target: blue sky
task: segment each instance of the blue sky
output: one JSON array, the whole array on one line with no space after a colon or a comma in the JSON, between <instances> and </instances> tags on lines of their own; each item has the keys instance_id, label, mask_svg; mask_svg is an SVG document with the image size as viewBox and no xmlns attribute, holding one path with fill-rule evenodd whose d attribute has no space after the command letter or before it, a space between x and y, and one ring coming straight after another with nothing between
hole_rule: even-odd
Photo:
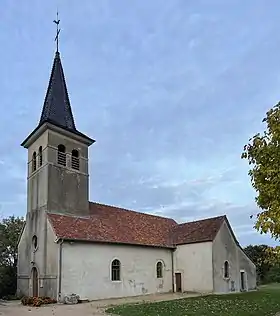
<instances>
[{"instance_id":1,"label":"blue sky","mask_svg":"<svg viewBox=\"0 0 280 316\"><path fill-rule=\"evenodd\" d=\"M243 146L252 135L264 128L261 121L266 111L280 99L279 20L280 1L248 0L193 0L156 0L150 1L136 0L30 1L1 0L0 22L1 62L0 91L1 98L0 211L1 216L16 215L26 215L26 174L27 152L19 145L38 122L46 90L55 49L55 25L51 22L56 16L56 7L59 7L62 28L60 49L73 111L77 128L98 141L90 148L90 200L172 217L179 222L224 214L228 216L234 230L242 245L253 243L274 243L268 236L262 236L254 231L249 215L257 211L254 200L255 194L250 185L247 163L240 159Z\"/></svg>"}]
</instances>

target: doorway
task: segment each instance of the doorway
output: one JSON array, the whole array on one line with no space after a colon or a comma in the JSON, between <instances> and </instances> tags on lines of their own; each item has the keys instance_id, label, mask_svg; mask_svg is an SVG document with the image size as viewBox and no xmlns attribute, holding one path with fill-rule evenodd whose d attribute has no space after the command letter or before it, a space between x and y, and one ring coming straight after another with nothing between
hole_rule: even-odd
<instances>
[{"instance_id":1,"label":"doorway","mask_svg":"<svg viewBox=\"0 0 280 316\"><path fill-rule=\"evenodd\" d=\"M182 282L181 273L175 273L176 287L176 292L182 292Z\"/></svg>"},{"instance_id":2,"label":"doorway","mask_svg":"<svg viewBox=\"0 0 280 316\"><path fill-rule=\"evenodd\" d=\"M38 297L38 272L36 267L33 267L32 270L32 293L33 297Z\"/></svg>"},{"instance_id":3,"label":"doorway","mask_svg":"<svg viewBox=\"0 0 280 316\"><path fill-rule=\"evenodd\" d=\"M241 285L241 291L245 291L247 290L246 283L246 276L245 271L240 271Z\"/></svg>"}]
</instances>

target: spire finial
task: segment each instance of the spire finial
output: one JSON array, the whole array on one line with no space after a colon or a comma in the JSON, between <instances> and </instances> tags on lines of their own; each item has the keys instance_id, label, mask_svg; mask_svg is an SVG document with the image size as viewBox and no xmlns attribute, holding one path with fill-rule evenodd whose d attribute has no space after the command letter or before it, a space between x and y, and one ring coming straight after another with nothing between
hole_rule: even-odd
<instances>
[{"instance_id":1,"label":"spire finial","mask_svg":"<svg viewBox=\"0 0 280 316\"><path fill-rule=\"evenodd\" d=\"M56 40L56 51L58 54L59 50L59 36L60 30L59 25L60 21L58 17L58 9L57 12L57 19L53 21L56 25L57 26L56 33L55 42Z\"/></svg>"}]
</instances>

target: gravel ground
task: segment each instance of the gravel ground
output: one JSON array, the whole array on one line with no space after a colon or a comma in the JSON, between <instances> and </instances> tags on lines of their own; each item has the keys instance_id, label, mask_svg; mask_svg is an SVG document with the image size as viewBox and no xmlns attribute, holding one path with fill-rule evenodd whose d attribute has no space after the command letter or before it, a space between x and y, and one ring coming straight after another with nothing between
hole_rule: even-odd
<instances>
[{"instance_id":1,"label":"gravel ground","mask_svg":"<svg viewBox=\"0 0 280 316\"><path fill-rule=\"evenodd\" d=\"M169 294L149 295L126 298L104 300L94 301L88 303L84 303L75 305L62 305L60 304L48 305L40 307L30 307L22 306L20 301L0 301L0 316L24 316L28 315L35 316L78 316L104 316L106 308L113 305L118 305L126 303L130 303L158 301L172 300L176 299L189 297L198 296L198 294L187 294L167 293Z\"/></svg>"}]
</instances>

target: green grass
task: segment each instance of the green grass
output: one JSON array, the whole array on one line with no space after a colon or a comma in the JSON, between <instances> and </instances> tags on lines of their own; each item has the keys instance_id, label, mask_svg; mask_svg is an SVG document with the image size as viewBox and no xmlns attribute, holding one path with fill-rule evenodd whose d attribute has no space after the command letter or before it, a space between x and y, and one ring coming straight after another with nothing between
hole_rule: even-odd
<instances>
[{"instance_id":1,"label":"green grass","mask_svg":"<svg viewBox=\"0 0 280 316\"><path fill-rule=\"evenodd\" d=\"M178 316L206 316L210 315L221 316L271 316L276 314L276 312L280 312L280 286L266 286L257 291L245 293L224 295L215 295L193 298L189 298L170 301L150 303L122 305L107 309L106 312L112 314L126 316L167 316L171 315Z\"/></svg>"}]
</instances>

